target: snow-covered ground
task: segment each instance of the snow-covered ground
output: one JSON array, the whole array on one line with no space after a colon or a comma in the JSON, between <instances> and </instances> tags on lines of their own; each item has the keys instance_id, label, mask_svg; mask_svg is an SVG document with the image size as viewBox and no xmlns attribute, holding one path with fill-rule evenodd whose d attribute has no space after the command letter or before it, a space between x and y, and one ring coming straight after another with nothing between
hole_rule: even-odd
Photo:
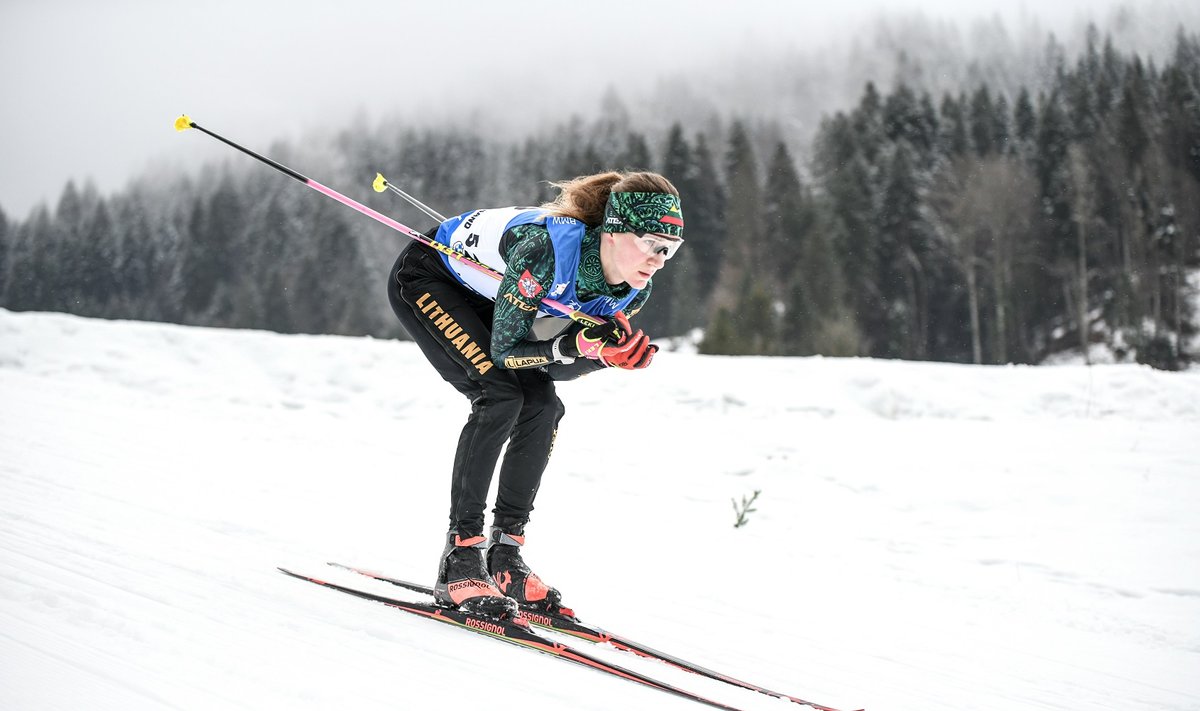
<instances>
[{"instance_id":1,"label":"snow-covered ground","mask_svg":"<svg viewBox=\"0 0 1200 711\"><path fill-rule=\"evenodd\" d=\"M1200 372L1164 373L1137 366L976 367L849 359L720 358L663 352L648 371L601 373L559 387L568 411L528 534L527 557L587 620L716 669L829 705L883 711L1063 709L1179 710L1200 708ZM283 576L277 564L392 595L400 590L327 568L332 559L429 581L442 545L452 449L469 404L435 377L411 343L204 329L0 311L0 709L415 709L470 706L525 709L691 709L698 705ZM800 708L608 649L588 647L608 659L748 710ZM747 526L735 529L731 499L762 490Z\"/></svg>"}]
</instances>

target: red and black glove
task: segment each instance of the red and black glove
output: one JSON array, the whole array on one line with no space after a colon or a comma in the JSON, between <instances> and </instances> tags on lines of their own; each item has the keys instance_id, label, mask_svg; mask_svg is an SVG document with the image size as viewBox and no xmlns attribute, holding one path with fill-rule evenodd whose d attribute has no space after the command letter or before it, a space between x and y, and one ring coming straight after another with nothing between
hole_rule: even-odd
<instances>
[{"instance_id":1,"label":"red and black glove","mask_svg":"<svg viewBox=\"0 0 1200 711\"><path fill-rule=\"evenodd\" d=\"M581 357L598 360L605 366L627 369L641 369L649 365L658 347L650 343L650 338L640 330L634 332L624 312L618 312L608 322L593 326L577 325L561 338L560 348L562 353L570 357Z\"/></svg>"}]
</instances>

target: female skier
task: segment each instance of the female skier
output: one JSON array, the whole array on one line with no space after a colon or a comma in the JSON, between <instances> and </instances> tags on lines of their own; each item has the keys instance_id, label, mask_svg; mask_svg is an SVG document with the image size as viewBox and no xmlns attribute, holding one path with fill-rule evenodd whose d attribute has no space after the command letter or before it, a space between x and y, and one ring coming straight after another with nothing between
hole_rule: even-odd
<instances>
[{"instance_id":1,"label":"female skier","mask_svg":"<svg viewBox=\"0 0 1200 711\"><path fill-rule=\"evenodd\" d=\"M389 275L389 299L398 319L442 378L469 399L473 408L461 433L452 469L450 526L435 585L435 597L444 604L501 618L514 615L520 602L553 611L562 609L560 593L542 582L523 561L519 548L564 409L553 384L603 368L639 369L648 367L657 348L641 330L634 331L629 322L650 296L652 277L682 245L683 222L678 191L665 177L651 172L607 172L553 184L561 192L554 201L536 209L516 207L473 210L442 223L429 237L504 274L500 282L415 242L401 253ZM541 317L540 303L547 297L605 321L597 327ZM486 496L504 442L509 442L500 471L490 537L483 537Z\"/></svg>"}]
</instances>

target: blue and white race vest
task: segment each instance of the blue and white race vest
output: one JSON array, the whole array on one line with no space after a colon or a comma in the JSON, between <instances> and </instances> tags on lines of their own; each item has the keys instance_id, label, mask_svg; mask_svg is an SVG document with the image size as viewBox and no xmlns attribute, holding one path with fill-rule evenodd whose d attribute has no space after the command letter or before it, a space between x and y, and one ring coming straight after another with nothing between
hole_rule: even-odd
<instances>
[{"instance_id":1,"label":"blue and white race vest","mask_svg":"<svg viewBox=\"0 0 1200 711\"><path fill-rule=\"evenodd\" d=\"M620 299L603 295L581 303L576 293L576 282L580 261L582 240L587 227L582 222L568 217L549 217L544 210L525 207L508 207L474 210L450 219L440 226L434 239L466 257L504 273L508 265L500 251L500 242L505 232L514 226L534 223L546 225L555 254L555 271L553 281L544 296L593 316L609 317L628 306L641 290L631 288L626 296ZM500 281L446 255L441 255L449 271L464 285L486 298L496 301ZM562 316L542 310L537 316Z\"/></svg>"}]
</instances>

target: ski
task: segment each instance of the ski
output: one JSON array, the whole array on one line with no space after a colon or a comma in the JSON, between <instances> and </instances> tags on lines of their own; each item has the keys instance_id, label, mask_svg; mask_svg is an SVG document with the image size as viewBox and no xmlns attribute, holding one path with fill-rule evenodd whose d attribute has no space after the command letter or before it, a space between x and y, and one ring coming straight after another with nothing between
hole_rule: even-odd
<instances>
[{"instance_id":1,"label":"ski","mask_svg":"<svg viewBox=\"0 0 1200 711\"><path fill-rule=\"evenodd\" d=\"M528 623L521 616L512 621L471 614L441 605L412 602L360 590L299 573L279 566L281 573L357 597L381 603L400 610L547 654L616 677L725 711L741 711L736 708L670 685L639 673L604 661L566 645L546 638L531 630Z\"/></svg>"},{"instance_id":2,"label":"ski","mask_svg":"<svg viewBox=\"0 0 1200 711\"><path fill-rule=\"evenodd\" d=\"M839 711L837 709L776 691L711 670L666 653L655 650L647 646L580 621L574 616L573 611L563 608L565 614L557 614L523 606L520 614L531 624L599 644L607 643L620 650L630 652L642 657L651 658L689 672L741 688L809 707L818 711ZM378 572L330 561L329 565L429 596L434 595L431 587L391 577Z\"/></svg>"}]
</instances>

